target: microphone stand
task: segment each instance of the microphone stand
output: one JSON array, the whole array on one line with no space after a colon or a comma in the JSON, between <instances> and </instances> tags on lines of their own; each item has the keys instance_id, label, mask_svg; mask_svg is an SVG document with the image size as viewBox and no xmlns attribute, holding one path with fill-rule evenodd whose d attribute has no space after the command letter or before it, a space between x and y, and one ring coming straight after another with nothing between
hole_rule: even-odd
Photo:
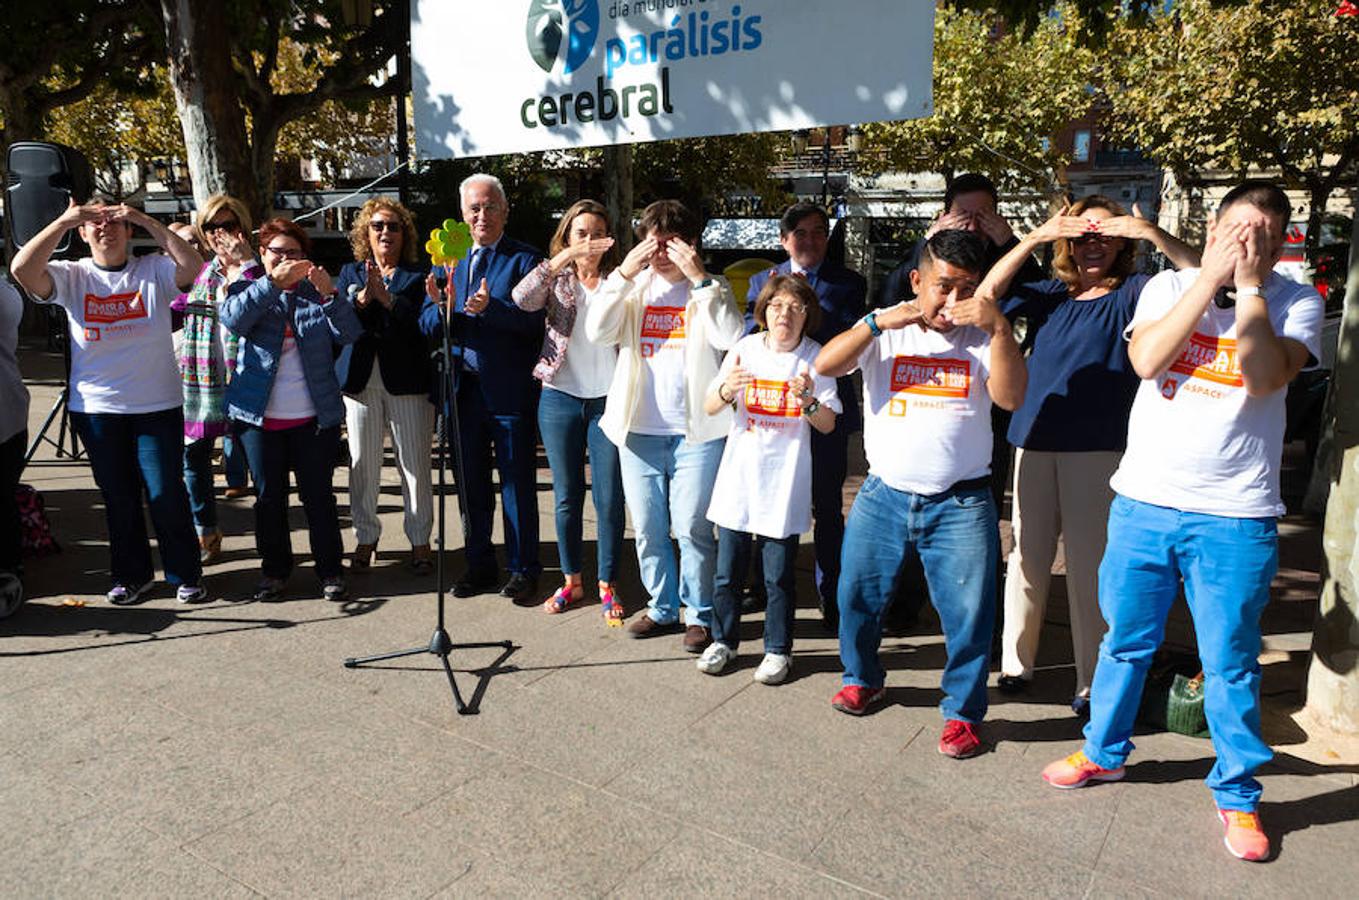
<instances>
[{"instance_id":1,"label":"microphone stand","mask_svg":"<svg viewBox=\"0 0 1359 900\"><path fill-rule=\"evenodd\" d=\"M459 510L464 537L469 533L464 490L465 480L462 460L455 375L452 362L451 312L443 302L439 303L442 331L440 346L432 353L442 402L438 408L441 420L438 462L437 539L438 555L436 561L437 619L434 631L427 645L372 655L345 659L343 665L352 669L371 663L427 653L436 656L441 663L451 689L456 711L460 716L479 713L479 691L475 693L471 704L464 702L449 660L450 654L455 650L499 648L504 651L493 665L492 669L509 656L515 648L511 640L453 644L446 628L445 606L447 593L445 563L446 507L446 466L451 444L455 479L454 488L459 494ZM456 265L448 273L450 290Z\"/></svg>"}]
</instances>

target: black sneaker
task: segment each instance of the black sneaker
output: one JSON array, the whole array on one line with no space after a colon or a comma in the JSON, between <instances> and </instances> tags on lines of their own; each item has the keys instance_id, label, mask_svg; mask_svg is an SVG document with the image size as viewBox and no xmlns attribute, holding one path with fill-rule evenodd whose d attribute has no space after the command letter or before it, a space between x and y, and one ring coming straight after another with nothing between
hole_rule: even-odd
<instances>
[{"instance_id":1,"label":"black sneaker","mask_svg":"<svg viewBox=\"0 0 1359 900\"><path fill-rule=\"evenodd\" d=\"M500 591L500 595L510 599L517 604L536 604L538 600L538 578L521 573L513 573Z\"/></svg>"},{"instance_id":2,"label":"black sneaker","mask_svg":"<svg viewBox=\"0 0 1359 900\"><path fill-rule=\"evenodd\" d=\"M342 577L338 576L332 576L322 580L322 594L325 600L335 602L346 600L348 596L347 588Z\"/></svg>"},{"instance_id":3,"label":"black sneaker","mask_svg":"<svg viewBox=\"0 0 1359 900\"><path fill-rule=\"evenodd\" d=\"M284 580L266 576L258 584L252 599L256 601L265 602L276 601L282 597L284 586Z\"/></svg>"}]
</instances>

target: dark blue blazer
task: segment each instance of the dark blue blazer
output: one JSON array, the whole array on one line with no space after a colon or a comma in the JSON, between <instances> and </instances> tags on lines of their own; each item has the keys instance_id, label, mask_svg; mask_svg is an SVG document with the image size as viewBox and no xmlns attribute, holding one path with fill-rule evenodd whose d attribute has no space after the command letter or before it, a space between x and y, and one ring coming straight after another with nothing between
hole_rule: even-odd
<instances>
[{"instance_id":1,"label":"dark blue blazer","mask_svg":"<svg viewBox=\"0 0 1359 900\"><path fill-rule=\"evenodd\" d=\"M824 346L833 338L851 327L866 314L867 283L864 277L851 269L834 265L827 260L819 268L812 286L818 297L821 310L820 326L810 336ZM852 431L862 427L857 394L850 376L837 378L837 393L844 409L836 427ZM775 274L788 275L791 271L791 262L785 261L751 278L747 299L746 321L748 334L756 329L754 313L756 299L771 276Z\"/></svg>"},{"instance_id":2,"label":"dark blue blazer","mask_svg":"<svg viewBox=\"0 0 1359 900\"><path fill-rule=\"evenodd\" d=\"M468 315L463 312L468 293L470 257L454 271L456 299L450 338L455 345L455 370L475 371L488 409L494 413L514 414L531 410L537 394L538 382L531 376L542 346L546 310L529 313L520 309L512 300L512 290L542 259L541 254L531 246L504 235L490 252L485 271L490 297L488 307L479 315ZM436 342L442 341L442 322L438 306L429 300L424 305L420 319L421 331ZM442 283L448 276L443 267L435 267L435 277Z\"/></svg>"},{"instance_id":3,"label":"dark blue blazer","mask_svg":"<svg viewBox=\"0 0 1359 900\"><path fill-rule=\"evenodd\" d=\"M356 395L367 385L376 359L384 387L389 393L397 395L427 394L431 385L431 365L426 339L420 328L420 316L425 300L425 270L401 264L395 269L389 288L394 302L390 310L374 300L363 309L355 308L364 329L363 336L354 344L343 349L335 364L336 374L343 392ZM337 291L347 297L350 286L362 291L367 283L363 263L356 262L344 265L336 281Z\"/></svg>"}]
</instances>

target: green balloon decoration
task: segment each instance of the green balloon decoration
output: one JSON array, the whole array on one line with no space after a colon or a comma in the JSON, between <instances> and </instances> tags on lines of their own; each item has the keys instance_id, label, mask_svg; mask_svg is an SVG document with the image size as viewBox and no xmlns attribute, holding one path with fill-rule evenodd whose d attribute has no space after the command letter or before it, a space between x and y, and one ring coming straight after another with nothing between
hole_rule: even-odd
<instances>
[{"instance_id":1,"label":"green balloon decoration","mask_svg":"<svg viewBox=\"0 0 1359 900\"><path fill-rule=\"evenodd\" d=\"M425 245L425 249L430 255L432 263L439 266L453 265L470 250L472 243L469 225L450 218L444 220L441 227L431 231L430 238Z\"/></svg>"}]
</instances>

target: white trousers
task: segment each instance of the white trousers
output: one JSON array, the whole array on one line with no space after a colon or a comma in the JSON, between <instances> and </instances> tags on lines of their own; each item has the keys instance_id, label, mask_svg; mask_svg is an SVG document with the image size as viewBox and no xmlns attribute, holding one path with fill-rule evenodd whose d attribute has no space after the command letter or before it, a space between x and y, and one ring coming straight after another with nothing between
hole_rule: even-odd
<instances>
[{"instance_id":1,"label":"white trousers","mask_svg":"<svg viewBox=\"0 0 1359 900\"><path fill-rule=\"evenodd\" d=\"M402 487L405 533L412 546L429 544L433 522L433 510L431 476L431 450L435 410L425 395L392 395L384 388L376 359L368 383L357 396L345 396L346 423L351 460L349 487L351 515L358 544L377 544L382 527L377 514L385 433L390 430Z\"/></svg>"},{"instance_id":2,"label":"white trousers","mask_svg":"<svg viewBox=\"0 0 1359 900\"><path fill-rule=\"evenodd\" d=\"M1088 692L1098 657L1099 645L1106 627L1098 606L1097 573L1105 548L1109 509L1114 495L1108 483L1123 454L1116 451L1070 452L1029 451L1021 448L1016 451L1012 523L1014 547L1008 559L1002 642L1002 673L1031 678L1038 650L1059 534L1063 542L1077 694Z\"/></svg>"}]
</instances>

